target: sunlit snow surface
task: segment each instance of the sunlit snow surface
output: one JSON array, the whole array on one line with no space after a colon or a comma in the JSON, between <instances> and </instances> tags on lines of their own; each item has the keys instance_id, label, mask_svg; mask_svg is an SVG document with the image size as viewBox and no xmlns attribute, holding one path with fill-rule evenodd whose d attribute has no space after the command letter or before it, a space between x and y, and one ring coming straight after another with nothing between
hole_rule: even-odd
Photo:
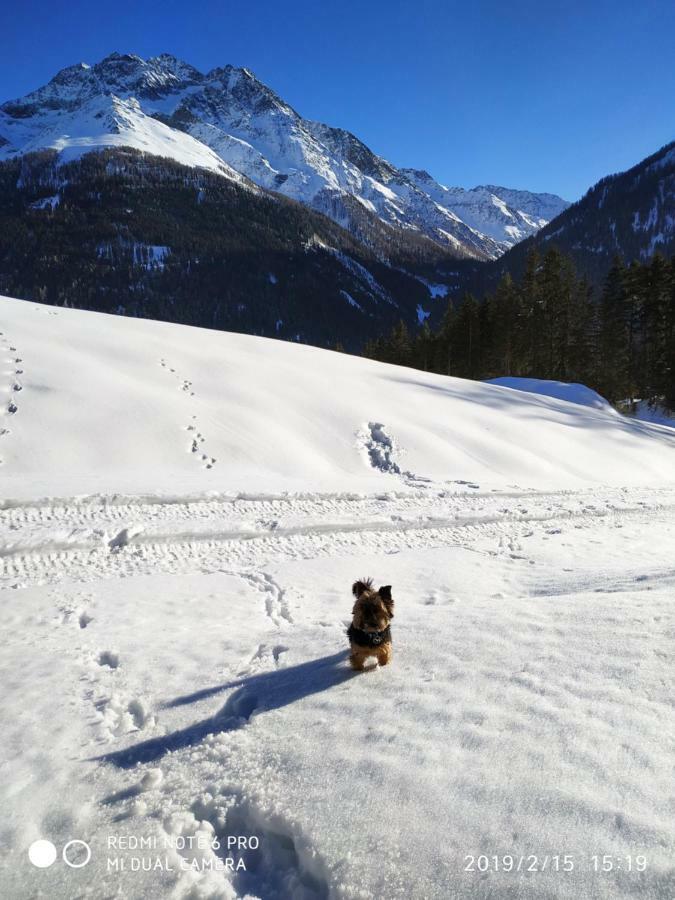
<instances>
[{"instance_id":1,"label":"sunlit snow surface","mask_svg":"<svg viewBox=\"0 0 675 900\"><path fill-rule=\"evenodd\" d=\"M0 415L0 537L3 639L0 651L2 802L0 895L15 898L341 898L670 898L674 895L672 811L672 664L675 510L673 430L625 419L610 410L495 386L447 378L264 339L73 311L2 299L0 304L3 411ZM367 575L394 587L394 661L387 668L354 676L344 664L353 579ZM90 843L93 859L82 869L31 866L26 849L38 838L53 840L59 852L73 837ZM115 849L110 840L155 837L157 849ZM258 837L259 849L226 852L227 837ZM246 871L207 871L227 855L244 861ZM219 840L225 849L176 849L188 839ZM611 872L594 872L593 856L618 858ZM466 871L472 857L489 859L489 872ZM139 857L154 870L132 871ZM557 871L568 853L573 871Z\"/></svg>"}]
</instances>

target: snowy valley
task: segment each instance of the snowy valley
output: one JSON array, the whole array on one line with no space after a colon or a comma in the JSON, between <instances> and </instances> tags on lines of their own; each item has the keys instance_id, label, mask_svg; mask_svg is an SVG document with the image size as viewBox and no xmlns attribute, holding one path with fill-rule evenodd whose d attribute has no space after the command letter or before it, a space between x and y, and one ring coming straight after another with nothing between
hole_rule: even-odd
<instances>
[{"instance_id":1,"label":"snowy valley","mask_svg":"<svg viewBox=\"0 0 675 900\"><path fill-rule=\"evenodd\" d=\"M3 299L0 303L0 585L3 599L1 896L16 898L179 898L183 900L379 898L667 898L673 894L671 650L675 625L671 552L675 529L675 429L623 417L590 391L538 384L485 385L267 339ZM351 582L367 574L394 588L393 663L357 676L346 665ZM49 868L30 866L25 851L38 838L52 840L60 855ZM64 864L60 850L73 839L87 842L92 859L79 869Z\"/></svg>"}]
</instances>

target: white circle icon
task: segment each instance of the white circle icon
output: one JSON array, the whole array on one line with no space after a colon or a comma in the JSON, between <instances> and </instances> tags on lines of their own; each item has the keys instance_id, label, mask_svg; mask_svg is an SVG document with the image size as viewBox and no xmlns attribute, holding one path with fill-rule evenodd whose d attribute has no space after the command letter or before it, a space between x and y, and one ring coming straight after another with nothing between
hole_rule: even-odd
<instances>
[{"instance_id":1,"label":"white circle icon","mask_svg":"<svg viewBox=\"0 0 675 900\"><path fill-rule=\"evenodd\" d=\"M91 850L89 846L84 840L74 839L67 842L63 849L62 854L63 861L71 868L81 868L88 864L91 858ZM84 848L84 859L76 859L76 861L72 861L68 858L67 853L68 849L71 848L80 847ZM76 856L81 856L81 851L76 851Z\"/></svg>"},{"instance_id":2,"label":"white circle icon","mask_svg":"<svg viewBox=\"0 0 675 900\"><path fill-rule=\"evenodd\" d=\"M33 842L28 849L28 853L29 859L33 865L39 868L45 868L50 866L56 861L57 851L55 846L52 842L42 839Z\"/></svg>"}]
</instances>

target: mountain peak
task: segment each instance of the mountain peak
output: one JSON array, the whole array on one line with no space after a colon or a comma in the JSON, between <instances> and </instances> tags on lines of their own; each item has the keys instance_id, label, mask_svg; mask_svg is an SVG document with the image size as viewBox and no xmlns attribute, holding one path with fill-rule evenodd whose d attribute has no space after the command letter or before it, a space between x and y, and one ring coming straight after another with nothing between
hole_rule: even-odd
<instances>
[{"instance_id":1,"label":"mountain peak","mask_svg":"<svg viewBox=\"0 0 675 900\"><path fill-rule=\"evenodd\" d=\"M412 177L421 182L432 181L434 180L430 173L424 169L407 168L403 168L399 171L406 175L412 176Z\"/></svg>"},{"instance_id":2,"label":"mountain peak","mask_svg":"<svg viewBox=\"0 0 675 900\"><path fill-rule=\"evenodd\" d=\"M119 53L118 51L114 51L102 59L100 65L113 61L122 61L143 63L144 61L141 57L134 54L126 53Z\"/></svg>"}]
</instances>

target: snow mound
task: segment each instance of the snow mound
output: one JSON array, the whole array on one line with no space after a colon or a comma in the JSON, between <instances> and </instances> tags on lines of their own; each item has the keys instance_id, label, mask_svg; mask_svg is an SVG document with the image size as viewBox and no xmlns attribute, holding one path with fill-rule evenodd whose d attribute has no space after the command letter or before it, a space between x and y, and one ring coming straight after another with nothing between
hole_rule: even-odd
<instances>
[{"instance_id":1,"label":"snow mound","mask_svg":"<svg viewBox=\"0 0 675 900\"><path fill-rule=\"evenodd\" d=\"M607 400L591 388L579 383L569 383L549 380L513 377L502 377L489 380L485 383L557 399L610 413L614 412L613 408Z\"/></svg>"}]
</instances>

